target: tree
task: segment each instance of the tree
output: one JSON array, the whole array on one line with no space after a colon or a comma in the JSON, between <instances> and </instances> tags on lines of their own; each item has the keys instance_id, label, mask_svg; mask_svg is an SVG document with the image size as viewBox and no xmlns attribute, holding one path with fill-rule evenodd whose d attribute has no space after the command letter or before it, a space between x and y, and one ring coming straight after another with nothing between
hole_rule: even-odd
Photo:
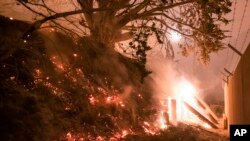
<instances>
[{"instance_id":1,"label":"tree","mask_svg":"<svg viewBox=\"0 0 250 141\"><path fill-rule=\"evenodd\" d=\"M59 29L70 35L90 38L94 41L105 44L107 47L115 48L115 43L117 43L124 53L130 54L130 57L137 59L140 63L145 64L146 60L146 52L152 48L148 43L149 37L154 37L159 44L165 48L168 56L173 57L174 55L170 38L171 33L175 32L181 35L182 39L178 44L185 56L192 49L204 63L208 62L210 52L216 52L223 48L222 40L226 38L225 31L221 30L220 27L222 23L227 24L229 21L224 17L226 13L230 12L230 8L231 4L230 0L63 0L59 1L43 0L18 0L18 2L33 12L36 16L35 21L30 29L26 32L25 36L29 33L37 29L48 26ZM119 43L122 41L129 41L122 44Z\"/></svg>"}]
</instances>

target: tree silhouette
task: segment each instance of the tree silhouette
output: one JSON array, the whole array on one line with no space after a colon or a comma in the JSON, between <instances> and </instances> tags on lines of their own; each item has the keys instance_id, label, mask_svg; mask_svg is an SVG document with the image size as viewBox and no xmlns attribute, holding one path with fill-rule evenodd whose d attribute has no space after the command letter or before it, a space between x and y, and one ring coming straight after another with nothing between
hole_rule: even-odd
<instances>
[{"instance_id":1,"label":"tree silhouette","mask_svg":"<svg viewBox=\"0 0 250 141\"><path fill-rule=\"evenodd\" d=\"M28 0L30 1L17 0L20 3L34 13L37 17L32 25L25 35L39 28L51 26L59 29L64 32L73 36L86 37L98 42L103 43L108 46L114 48L116 43L120 43L122 41L131 41L119 45L123 52L128 54L144 64L146 60L146 52L152 48L148 45L148 38L152 36L157 39L158 43L165 48L168 56L173 57L172 45L170 39L171 33L175 32L181 35L182 39L178 43L181 50L185 56L190 50L194 50L198 57L205 63L209 61L209 55L211 52L215 52L223 48L222 40L226 37L224 33L220 28L221 23L227 24L229 21L223 16L230 11L231 4L230 0L63 0L59 1L39 0Z\"/></svg>"}]
</instances>

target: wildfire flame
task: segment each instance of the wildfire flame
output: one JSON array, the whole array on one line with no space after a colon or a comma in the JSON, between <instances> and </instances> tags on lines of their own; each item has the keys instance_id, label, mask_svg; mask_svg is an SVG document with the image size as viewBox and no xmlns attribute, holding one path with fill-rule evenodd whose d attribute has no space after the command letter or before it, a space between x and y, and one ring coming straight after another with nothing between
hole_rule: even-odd
<instances>
[{"instance_id":1,"label":"wildfire flame","mask_svg":"<svg viewBox=\"0 0 250 141\"><path fill-rule=\"evenodd\" d=\"M166 119L164 117L164 113L162 110L160 114L159 121L160 129L167 129Z\"/></svg>"},{"instance_id":2,"label":"wildfire flame","mask_svg":"<svg viewBox=\"0 0 250 141\"><path fill-rule=\"evenodd\" d=\"M196 89L190 82L186 80L182 80L177 86L176 88L176 92L177 98L181 98L186 101L191 103L195 101L196 100L192 97L196 94L194 93L197 93Z\"/></svg>"},{"instance_id":3,"label":"wildfire flame","mask_svg":"<svg viewBox=\"0 0 250 141\"><path fill-rule=\"evenodd\" d=\"M154 135L158 134L162 130L167 130L169 126L177 125L175 124L178 122L192 123L194 124L203 126L205 128L211 128L210 125L202 121L195 115L185 106L185 102L190 104L196 109L200 109L196 98L197 92L196 88L192 85L193 84L185 79L177 84L175 89L174 97L167 97L161 102L162 106L157 119L157 123L149 121L143 121L141 126L145 133L149 135ZM94 94L89 96L89 102L93 105L106 104L108 105L113 104L121 107L125 107L125 105L120 97L116 95L105 95L105 97L98 97ZM105 137L107 136L81 136L81 140L89 139L91 140L102 141L107 140L114 141L124 139L127 135L132 134L136 134L131 130L127 128L114 132L111 136ZM80 139L80 138L70 132L66 135L67 141L72 141ZM103 88L98 90L104 92Z\"/></svg>"},{"instance_id":4,"label":"wildfire flame","mask_svg":"<svg viewBox=\"0 0 250 141\"><path fill-rule=\"evenodd\" d=\"M158 121L158 127L161 129L167 129L168 125L169 124L174 125L178 122L182 122L194 124L199 125L201 125L206 128L211 128L211 126L201 120L193 113L186 107L185 103L187 103L193 107L194 109L198 111L204 115L206 111L201 111L203 110L200 105L199 105L196 97L197 93L197 89L196 88L192 83L185 79L183 79L176 85L174 93L174 97L167 97L163 98L162 106L162 110L159 114ZM175 104L174 108L172 106ZM175 101L175 103L171 102Z\"/></svg>"}]
</instances>

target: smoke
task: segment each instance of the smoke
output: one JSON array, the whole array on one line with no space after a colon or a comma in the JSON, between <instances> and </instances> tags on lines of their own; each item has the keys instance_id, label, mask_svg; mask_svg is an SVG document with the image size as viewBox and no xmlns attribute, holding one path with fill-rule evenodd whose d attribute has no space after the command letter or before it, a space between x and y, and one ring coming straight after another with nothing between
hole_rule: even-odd
<instances>
[{"instance_id":1,"label":"smoke","mask_svg":"<svg viewBox=\"0 0 250 141\"><path fill-rule=\"evenodd\" d=\"M148 67L152 72L149 77L153 78L152 79L152 81L150 82L153 88L153 92L155 95L155 96L157 99L168 96L173 96L174 90L174 86L175 86L177 82L176 78L178 77L178 72L174 70L173 65L173 63L167 61L163 62L164 61L159 58L151 58L148 63Z\"/></svg>"},{"instance_id":2,"label":"smoke","mask_svg":"<svg viewBox=\"0 0 250 141\"><path fill-rule=\"evenodd\" d=\"M153 71L152 72L149 77L151 78L149 83L150 83L152 88L153 88L154 97L158 102L168 98L169 97L176 98L176 96L179 84L183 81L187 81L191 83L198 89L199 88L195 86L198 86L199 82L197 79L193 78L189 75L182 71L178 68L178 62L172 61L165 58L159 55L155 55L153 56L149 57L147 66L149 70Z\"/></svg>"},{"instance_id":3,"label":"smoke","mask_svg":"<svg viewBox=\"0 0 250 141\"><path fill-rule=\"evenodd\" d=\"M226 51L222 51L215 54L211 54L211 60L209 64L205 66L195 60L196 58L192 55L186 58L182 57L179 57L179 66L185 73L190 75L191 78L195 78L199 82L197 86L200 88L199 95L199 97L206 101L209 104L216 104L220 103L223 104L224 99L224 95L222 84L222 75L221 73L225 64L226 60L225 55L226 57Z\"/></svg>"},{"instance_id":4,"label":"smoke","mask_svg":"<svg viewBox=\"0 0 250 141\"><path fill-rule=\"evenodd\" d=\"M157 53L149 55L151 56L148 59L147 68L153 72L150 76L150 83L153 89L156 100L163 100L163 98L171 97L175 96L176 86L184 79L188 81L194 85L197 91L196 97L197 96L204 100L209 104L223 104L224 99L222 86L221 73L219 69L225 61L222 54L212 54L212 59L210 63L206 66L197 61L193 54L188 57L184 57L177 54L176 61L169 60L156 50Z\"/></svg>"}]
</instances>

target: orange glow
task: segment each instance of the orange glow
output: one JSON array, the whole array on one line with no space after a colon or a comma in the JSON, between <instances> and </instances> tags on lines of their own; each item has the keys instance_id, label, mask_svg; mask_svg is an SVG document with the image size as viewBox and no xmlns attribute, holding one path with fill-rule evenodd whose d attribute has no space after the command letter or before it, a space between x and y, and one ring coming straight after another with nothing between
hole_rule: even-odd
<instances>
[{"instance_id":1,"label":"orange glow","mask_svg":"<svg viewBox=\"0 0 250 141\"><path fill-rule=\"evenodd\" d=\"M34 76L35 78L39 78L42 77L42 71L39 69L35 69L34 72Z\"/></svg>"},{"instance_id":2,"label":"orange glow","mask_svg":"<svg viewBox=\"0 0 250 141\"><path fill-rule=\"evenodd\" d=\"M60 58L57 57L59 56L52 56L50 59L54 65L58 68L59 71L65 71L63 70L67 67L65 63L64 64Z\"/></svg>"},{"instance_id":3,"label":"orange glow","mask_svg":"<svg viewBox=\"0 0 250 141\"><path fill-rule=\"evenodd\" d=\"M57 64L57 67L62 70L64 70L64 68L62 64Z\"/></svg>"},{"instance_id":4,"label":"orange glow","mask_svg":"<svg viewBox=\"0 0 250 141\"><path fill-rule=\"evenodd\" d=\"M203 127L208 129L213 128L211 126L206 123L203 123L202 127L203 125Z\"/></svg>"},{"instance_id":5,"label":"orange glow","mask_svg":"<svg viewBox=\"0 0 250 141\"><path fill-rule=\"evenodd\" d=\"M122 107L124 107L125 106L122 101L119 100L119 97L115 96L109 96L104 99L106 104L118 104Z\"/></svg>"},{"instance_id":6,"label":"orange glow","mask_svg":"<svg viewBox=\"0 0 250 141\"><path fill-rule=\"evenodd\" d=\"M125 107L125 106L121 100L119 103L121 107Z\"/></svg>"},{"instance_id":7,"label":"orange glow","mask_svg":"<svg viewBox=\"0 0 250 141\"><path fill-rule=\"evenodd\" d=\"M171 125L175 125L179 122L184 122L188 124L194 124L203 126L205 128L211 128L211 126L201 120L193 113L192 113L188 107L186 107L185 103L188 103L193 108L201 113L201 114L206 115L206 111L203 111L199 104L198 103L196 96L198 92L197 91L196 87L190 82L185 79L183 79L177 84L176 84L174 92L174 97L164 97L162 101L161 102L162 106L162 110L159 114L157 126L160 129L165 129L167 128L169 123L168 123L169 121ZM165 115L166 112L169 115ZM175 106L171 104L176 104ZM173 101L176 100L175 102ZM175 110L177 111L172 111Z\"/></svg>"},{"instance_id":8,"label":"orange glow","mask_svg":"<svg viewBox=\"0 0 250 141\"><path fill-rule=\"evenodd\" d=\"M123 130L122 132L122 136L121 137L123 138L129 134L127 130Z\"/></svg>"},{"instance_id":9,"label":"orange glow","mask_svg":"<svg viewBox=\"0 0 250 141\"><path fill-rule=\"evenodd\" d=\"M171 112L172 107L171 102L172 98L169 97L168 100L168 111L167 111L169 115L169 120L172 120L172 110Z\"/></svg>"},{"instance_id":10,"label":"orange glow","mask_svg":"<svg viewBox=\"0 0 250 141\"><path fill-rule=\"evenodd\" d=\"M106 102L109 103L111 102L111 98L113 98L109 96L109 97L106 98Z\"/></svg>"},{"instance_id":11,"label":"orange glow","mask_svg":"<svg viewBox=\"0 0 250 141\"><path fill-rule=\"evenodd\" d=\"M143 98L141 94L138 94L138 97L142 99Z\"/></svg>"},{"instance_id":12,"label":"orange glow","mask_svg":"<svg viewBox=\"0 0 250 141\"><path fill-rule=\"evenodd\" d=\"M98 101L91 95L90 94L89 100L90 104L95 105L95 103Z\"/></svg>"},{"instance_id":13,"label":"orange glow","mask_svg":"<svg viewBox=\"0 0 250 141\"><path fill-rule=\"evenodd\" d=\"M161 111L159 118L158 122L159 120L159 122L160 129L166 129L167 127L166 121L164 117L164 113L163 115L164 111Z\"/></svg>"},{"instance_id":14,"label":"orange glow","mask_svg":"<svg viewBox=\"0 0 250 141\"><path fill-rule=\"evenodd\" d=\"M96 139L96 141L104 141L104 138L100 136L99 135Z\"/></svg>"},{"instance_id":15,"label":"orange glow","mask_svg":"<svg viewBox=\"0 0 250 141\"><path fill-rule=\"evenodd\" d=\"M144 122L144 125L142 126L144 130L144 131L146 134L155 135L156 133L156 132L153 126L149 126L151 125L147 122Z\"/></svg>"},{"instance_id":16,"label":"orange glow","mask_svg":"<svg viewBox=\"0 0 250 141\"><path fill-rule=\"evenodd\" d=\"M69 107L65 107L66 112L67 111L71 109Z\"/></svg>"},{"instance_id":17,"label":"orange glow","mask_svg":"<svg viewBox=\"0 0 250 141\"><path fill-rule=\"evenodd\" d=\"M14 80L15 78L15 76L11 76L10 79L10 80Z\"/></svg>"},{"instance_id":18,"label":"orange glow","mask_svg":"<svg viewBox=\"0 0 250 141\"><path fill-rule=\"evenodd\" d=\"M66 137L67 141L73 141L74 140L72 136L71 132L68 132L66 135Z\"/></svg>"},{"instance_id":19,"label":"orange glow","mask_svg":"<svg viewBox=\"0 0 250 141\"><path fill-rule=\"evenodd\" d=\"M150 126L150 124L148 122L144 121L144 124L148 126Z\"/></svg>"}]
</instances>

